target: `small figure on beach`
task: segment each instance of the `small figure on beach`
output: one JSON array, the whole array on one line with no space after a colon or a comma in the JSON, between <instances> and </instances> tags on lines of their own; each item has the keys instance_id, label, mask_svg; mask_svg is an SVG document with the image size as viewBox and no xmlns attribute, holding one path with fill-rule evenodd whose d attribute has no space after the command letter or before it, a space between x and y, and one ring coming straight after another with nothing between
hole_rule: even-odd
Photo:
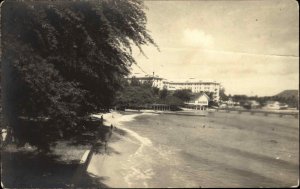
<instances>
[{"instance_id":1,"label":"small figure on beach","mask_svg":"<svg viewBox=\"0 0 300 189\"><path fill-rule=\"evenodd\" d=\"M104 141L105 145L104 148L105 146L105 153L108 153L108 142L112 134L112 130L108 130L110 131L106 133L104 137Z\"/></svg>"},{"instance_id":2,"label":"small figure on beach","mask_svg":"<svg viewBox=\"0 0 300 189\"><path fill-rule=\"evenodd\" d=\"M1 129L1 140L2 142L6 141L7 131L7 129Z\"/></svg>"},{"instance_id":3,"label":"small figure on beach","mask_svg":"<svg viewBox=\"0 0 300 189\"><path fill-rule=\"evenodd\" d=\"M110 127L111 127L111 131L112 130L114 126L113 125L112 123Z\"/></svg>"},{"instance_id":4,"label":"small figure on beach","mask_svg":"<svg viewBox=\"0 0 300 189\"><path fill-rule=\"evenodd\" d=\"M107 153L107 140L103 141L105 142L105 147L104 145L105 149L105 153Z\"/></svg>"}]
</instances>

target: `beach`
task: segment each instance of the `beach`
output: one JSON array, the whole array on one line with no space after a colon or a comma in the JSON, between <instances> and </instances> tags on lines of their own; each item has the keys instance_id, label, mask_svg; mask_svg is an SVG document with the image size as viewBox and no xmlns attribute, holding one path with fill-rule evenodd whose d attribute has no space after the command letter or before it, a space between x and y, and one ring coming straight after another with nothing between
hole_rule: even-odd
<instances>
[{"instance_id":1,"label":"beach","mask_svg":"<svg viewBox=\"0 0 300 189\"><path fill-rule=\"evenodd\" d=\"M88 167L88 173L100 177L102 182L111 187L289 187L297 185L299 176L299 134L298 119L291 117L287 117L252 115L233 113L213 113L206 116L182 116L147 113L126 113L112 112L103 116L107 125L113 124L114 131L108 143L107 153L94 154Z\"/></svg>"}]
</instances>

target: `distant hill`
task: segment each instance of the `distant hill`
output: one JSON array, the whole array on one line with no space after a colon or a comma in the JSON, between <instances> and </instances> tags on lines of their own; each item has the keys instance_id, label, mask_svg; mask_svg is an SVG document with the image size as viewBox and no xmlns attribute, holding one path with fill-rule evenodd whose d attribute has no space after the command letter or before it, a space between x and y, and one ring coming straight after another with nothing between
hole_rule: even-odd
<instances>
[{"instance_id":1,"label":"distant hill","mask_svg":"<svg viewBox=\"0 0 300 189\"><path fill-rule=\"evenodd\" d=\"M281 92L278 94L273 96L279 97L288 98L290 97L297 98L299 97L298 90L285 90Z\"/></svg>"}]
</instances>

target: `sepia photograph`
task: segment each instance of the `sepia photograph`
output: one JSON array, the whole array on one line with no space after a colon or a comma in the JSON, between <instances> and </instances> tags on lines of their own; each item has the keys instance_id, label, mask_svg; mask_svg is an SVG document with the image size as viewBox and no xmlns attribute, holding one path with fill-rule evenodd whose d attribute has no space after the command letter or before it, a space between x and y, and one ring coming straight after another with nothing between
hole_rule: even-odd
<instances>
[{"instance_id":1,"label":"sepia photograph","mask_svg":"<svg viewBox=\"0 0 300 189\"><path fill-rule=\"evenodd\" d=\"M0 7L1 107L1 188L295 188L299 187L299 3L293 0L9 0L3 0Z\"/></svg>"}]
</instances>

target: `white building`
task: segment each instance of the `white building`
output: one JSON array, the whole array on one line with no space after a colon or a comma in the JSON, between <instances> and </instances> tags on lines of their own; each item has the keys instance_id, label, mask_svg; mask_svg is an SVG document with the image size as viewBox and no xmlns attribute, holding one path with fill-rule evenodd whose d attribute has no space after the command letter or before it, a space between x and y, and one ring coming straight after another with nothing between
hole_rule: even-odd
<instances>
[{"instance_id":1,"label":"white building","mask_svg":"<svg viewBox=\"0 0 300 189\"><path fill-rule=\"evenodd\" d=\"M283 103L281 103L277 101L267 101L265 107L264 105L263 109L271 110L275 110L286 109L288 108L288 105Z\"/></svg>"},{"instance_id":2,"label":"white building","mask_svg":"<svg viewBox=\"0 0 300 189\"><path fill-rule=\"evenodd\" d=\"M165 84L164 84L166 80L157 76L149 76L147 75L143 77L136 77L137 80L141 83L151 82L153 87L156 87L160 89L161 91L165 86ZM131 76L131 78L127 78L127 79L129 82L130 83L132 78Z\"/></svg>"},{"instance_id":3,"label":"white building","mask_svg":"<svg viewBox=\"0 0 300 189\"><path fill-rule=\"evenodd\" d=\"M165 82L166 88L171 91L174 90L190 89L193 93L199 93L208 92L213 94L213 100L218 101L219 101L219 98L220 84L215 81L205 81L197 80L199 81L193 80L189 80L185 81L179 81L175 82L173 81Z\"/></svg>"},{"instance_id":4,"label":"white building","mask_svg":"<svg viewBox=\"0 0 300 189\"><path fill-rule=\"evenodd\" d=\"M204 93L205 94L201 94L197 96L192 99L187 103L186 103L188 106L197 110L203 110L207 109L209 101L210 101L209 97Z\"/></svg>"},{"instance_id":5,"label":"white building","mask_svg":"<svg viewBox=\"0 0 300 189\"><path fill-rule=\"evenodd\" d=\"M192 91L194 93L199 93L208 92L213 94L213 100L215 101L219 101L219 99L220 83L219 83L215 81L205 81L192 79L183 81L169 81L158 76L147 76L143 77L135 77L142 83L143 83L147 81L152 81L152 86L155 87L159 88L161 91L164 87L165 88L170 91L180 90L184 89L188 89Z\"/></svg>"}]
</instances>

